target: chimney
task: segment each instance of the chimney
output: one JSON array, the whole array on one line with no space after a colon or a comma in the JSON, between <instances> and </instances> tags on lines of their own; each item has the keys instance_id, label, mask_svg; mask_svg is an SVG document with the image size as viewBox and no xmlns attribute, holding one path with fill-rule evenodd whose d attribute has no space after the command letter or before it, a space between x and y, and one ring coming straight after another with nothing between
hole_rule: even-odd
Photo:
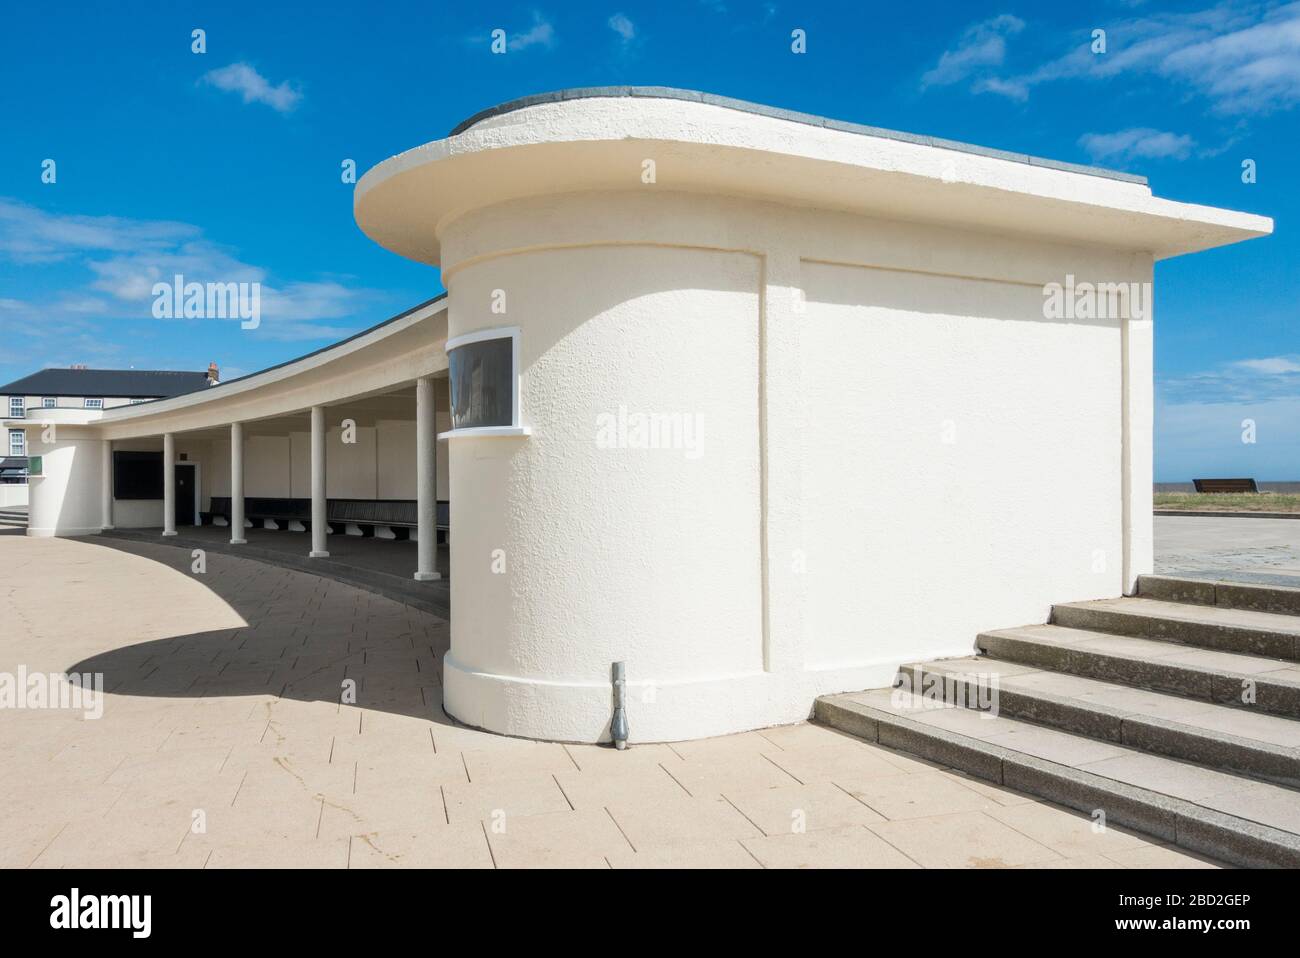
<instances>
[{"instance_id":1,"label":"chimney","mask_svg":"<svg viewBox=\"0 0 1300 958\"><path fill-rule=\"evenodd\" d=\"M207 372L208 385L213 386L219 384L219 369L217 363L213 362L210 362Z\"/></svg>"}]
</instances>

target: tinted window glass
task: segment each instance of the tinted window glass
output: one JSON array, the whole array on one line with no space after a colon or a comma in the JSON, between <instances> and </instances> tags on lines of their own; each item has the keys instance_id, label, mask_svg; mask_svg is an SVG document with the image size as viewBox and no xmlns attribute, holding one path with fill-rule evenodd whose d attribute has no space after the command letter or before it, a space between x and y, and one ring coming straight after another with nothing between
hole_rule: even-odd
<instances>
[{"instance_id":1,"label":"tinted window glass","mask_svg":"<svg viewBox=\"0 0 1300 958\"><path fill-rule=\"evenodd\" d=\"M163 460L161 452L138 451L113 451L113 472L114 498L121 500L144 500L163 499Z\"/></svg>"},{"instance_id":2,"label":"tinted window glass","mask_svg":"<svg viewBox=\"0 0 1300 958\"><path fill-rule=\"evenodd\" d=\"M449 354L450 397L453 429L490 426L513 426L513 397L514 379L512 338L502 338L471 343L453 349Z\"/></svg>"}]
</instances>

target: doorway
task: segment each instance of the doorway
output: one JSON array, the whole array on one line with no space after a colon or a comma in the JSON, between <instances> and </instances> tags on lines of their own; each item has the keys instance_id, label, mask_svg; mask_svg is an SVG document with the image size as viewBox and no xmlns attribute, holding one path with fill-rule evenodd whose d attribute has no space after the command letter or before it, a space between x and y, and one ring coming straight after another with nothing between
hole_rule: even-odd
<instances>
[{"instance_id":1,"label":"doorway","mask_svg":"<svg viewBox=\"0 0 1300 958\"><path fill-rule=\"evenodd\" d=\"M195 465L191 463L176 463L174 484L175 519L176 525L196 525L196 499L197 481Z\"/></svg>"}]
</instances>

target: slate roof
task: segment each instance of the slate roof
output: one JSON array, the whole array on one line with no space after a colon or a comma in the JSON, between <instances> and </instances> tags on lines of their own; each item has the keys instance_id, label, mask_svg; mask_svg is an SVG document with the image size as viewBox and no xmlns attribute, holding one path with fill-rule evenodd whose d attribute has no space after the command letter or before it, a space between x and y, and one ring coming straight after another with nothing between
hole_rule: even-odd
<instances>
[{"instance_id":1,"label":"slate roof","mask_svg":"<svg viewBox=\"0 0 1300 958\"><path fill-rule=\"evenodd\" d=\"M156 370L47 368L0 387L0 395L136 398L166 398L190 393L207 387L207 372Z\"/></svg>"}]
</instances>

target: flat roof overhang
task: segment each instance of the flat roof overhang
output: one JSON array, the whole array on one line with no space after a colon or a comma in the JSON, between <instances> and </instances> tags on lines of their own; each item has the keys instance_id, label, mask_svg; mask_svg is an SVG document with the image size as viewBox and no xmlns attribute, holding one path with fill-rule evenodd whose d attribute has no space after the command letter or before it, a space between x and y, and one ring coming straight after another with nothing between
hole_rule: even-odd
<instances>
[{"instance_id":1,"label":"flat roof overhang","mask_svg":"<svg viewBox=\"0 0 1300 958\"><path fill-rule=\"evenodd\" d=\"M354 214L359 227L380 245L418 262L441 265L440 235L444 227L468 211L519 198L587 191L655 189L725 195L888 219L950 225L958 228L1151 253L1157 260L1271 234L1271 218L1156 198L1141 178L930 139L834 123L716 98L693 100L676 91L612 94L607 91L534 98L484 113L451 136L415 148L380 163L363 176L354 194ZM641 183L642 162L656 161L656 186Z\"/></svg>"}]
</instances>

